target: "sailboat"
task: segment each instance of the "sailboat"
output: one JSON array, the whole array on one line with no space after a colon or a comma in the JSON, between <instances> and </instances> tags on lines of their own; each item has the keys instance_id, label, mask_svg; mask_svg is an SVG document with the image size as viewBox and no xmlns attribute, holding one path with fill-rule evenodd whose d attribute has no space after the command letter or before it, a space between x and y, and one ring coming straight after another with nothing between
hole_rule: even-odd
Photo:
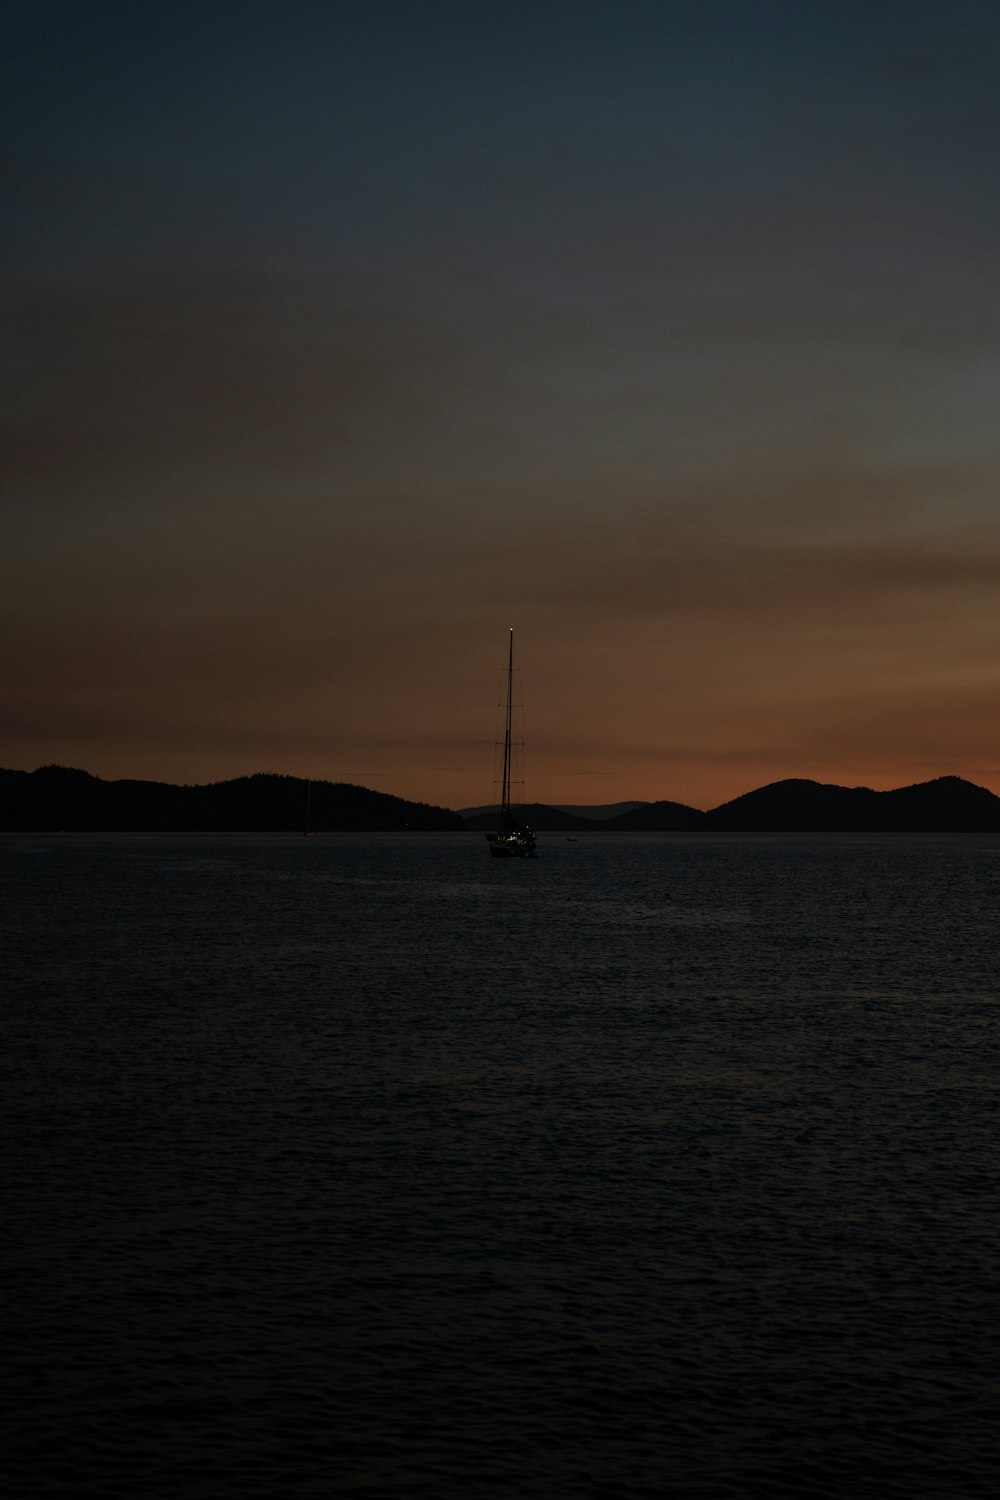
<instances>
[{"instance_id":1,"label":"sailboat","mask_svg":"<svg viewBox=\"0 0 1000 1500\"><path fill-rule=\"evenodd\" d=\"M512 737L513 721L513 628L509 634L506 689L505 720L501 780L501 789L496 833L486 833L492 857L537 858L535 836L530 828L519 823L512 813L513 754L515 747Z\"/></svg>"}]
</instances>

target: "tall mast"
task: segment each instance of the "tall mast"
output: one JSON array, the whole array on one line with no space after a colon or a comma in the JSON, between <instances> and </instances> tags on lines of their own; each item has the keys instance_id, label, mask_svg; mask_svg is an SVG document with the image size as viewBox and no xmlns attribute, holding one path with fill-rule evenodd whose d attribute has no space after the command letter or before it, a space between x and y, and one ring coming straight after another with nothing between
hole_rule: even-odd
<instances>
[{"instance_id":1,"label":"tall mast","mask_svg":"<svg viewBox=\"0 0 1000 1500\"><path fill-rule=\"evenodd\" d=\"M506 832L506 827L510 796L510 771L512 720L512 677L513 629L510 627L509 638L507 689L504 746L501 790L500 833Z\"/></svg>"}]
</instances>

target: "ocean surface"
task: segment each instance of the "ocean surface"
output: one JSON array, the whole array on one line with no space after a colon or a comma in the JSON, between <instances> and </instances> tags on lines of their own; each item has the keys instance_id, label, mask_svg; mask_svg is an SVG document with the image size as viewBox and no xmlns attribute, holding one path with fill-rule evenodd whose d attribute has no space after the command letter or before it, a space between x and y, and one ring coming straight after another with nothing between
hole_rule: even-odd
<instances>
[{"instance_id":1,"label":"ocean surface","mask_svg":"<svg viewBox=\"0 0 1000 1500\"><path fill-rule=\"evenodd\" d=\"M482 836L5 836L0 841L5 1324L0 1355L7 1412L0 1473L9 1495L247 1500L257 1497L733 1497L988 1497L1000 1493L1000 838L582 835L543 838L539 861L491 861Z\"/></svg>"}]
</instances>

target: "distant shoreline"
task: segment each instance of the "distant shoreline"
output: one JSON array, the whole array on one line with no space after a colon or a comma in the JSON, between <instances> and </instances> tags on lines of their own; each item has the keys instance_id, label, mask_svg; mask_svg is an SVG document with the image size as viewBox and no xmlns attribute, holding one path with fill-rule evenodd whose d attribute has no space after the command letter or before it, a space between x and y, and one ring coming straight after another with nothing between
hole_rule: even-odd
<instances>
[{"instance_id":1,"label":"distant shoreline","mask_svg":"<svg viewBox=\"0 0 1000 1500\"><path fill-rule=\"evenodd\" d=\"M0 770L0 832L270 833L425 832L487 832L495 826L496 812L488 807L459 812L348 784L261 773L207 785L186 786L134 780L105 781L75 767L45 766L34 771ZM762 786L706 812L670 801L567 808L537 803L521 805L517 815L538 833L660 832L859 833L1000 833L1000 796L954 775L926 782L882 792L793 778Z\"/></svg>"}]
</instances>

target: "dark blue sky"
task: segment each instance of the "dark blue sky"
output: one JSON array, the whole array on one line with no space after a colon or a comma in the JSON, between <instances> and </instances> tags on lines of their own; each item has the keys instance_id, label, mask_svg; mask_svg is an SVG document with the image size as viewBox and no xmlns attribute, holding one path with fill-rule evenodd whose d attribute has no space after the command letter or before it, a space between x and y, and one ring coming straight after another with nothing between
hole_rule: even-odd
<instances>
[{"instance_id":1,"label":"dark blue sky","mask_svg":"<svg viewBox=\"0 0 1000 1500\"><path fill-rule=\"evenodd\" d=\"M518 624L529 714L528 792L539 797L667 796L704 803L786 773L887 785L951 769L997 785L1000 540L998 528L1000 8L993 0L917 3L187 5L35 4L6 7L0 39L0 101L7 178L5 416L9 573L5 583L9 726L0 755L11 766L70 760L103 774L201 778L263 767L351 778L455 804L489 796L493 677L508 623Z\"/></svg>"},{"instance_id":2,"label":"dark blue sky","mask_svg":"<svg viewBox=\"0 0 1000 1500\"><path fill-rule=\"evenodd\" d=\"M994 0L961 0L952 8L913 0L874 4L728 0L698 4L625 3L296 5L250 4L18 4L8 8L3 83L5 123L17 152L254 177L298 171L411 186L450 163L469 161L519 169L529 161L614 161L689 154L703 164L740 161L762 176L820 148L826 134L886 133L902 161L915 146L902 137L913 129L996 125L996 72L1000 19Z\"/></svg>"}]
</instances>

